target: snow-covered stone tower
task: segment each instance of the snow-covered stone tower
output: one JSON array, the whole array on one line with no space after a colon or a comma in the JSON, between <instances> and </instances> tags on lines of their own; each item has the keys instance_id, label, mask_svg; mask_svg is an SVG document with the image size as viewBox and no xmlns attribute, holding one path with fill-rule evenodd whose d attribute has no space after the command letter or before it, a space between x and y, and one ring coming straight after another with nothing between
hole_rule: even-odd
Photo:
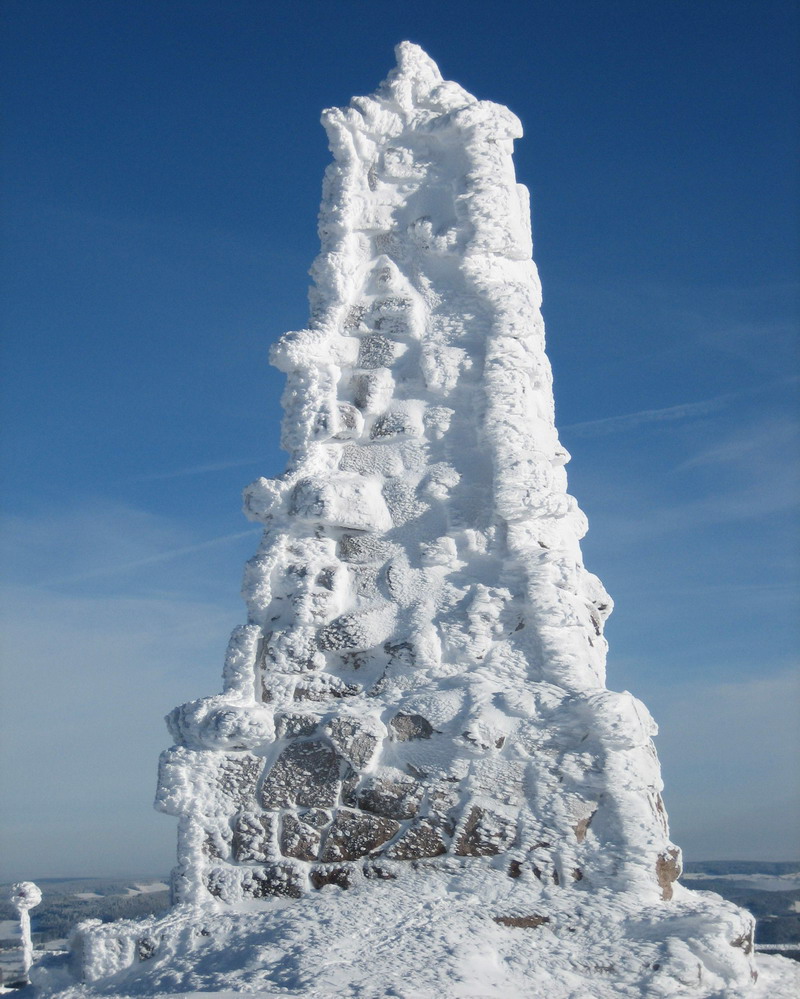
<instances>
[{"instance_id":1,"label":"snow-covered stone tower","mask_svg":"<svg viewBox=\"0 0 800 999\"><path fill-rule=\"evenodd\" d=\"M162 759L158 806L181 817L175 893L181 901L205 892L230 901L389 875L407 863L488 866L504 877L522 872L566 887L646 885L670 898L680 853L669 841L650 716L639 700L605 689L603 624L612 601L583 563L579 546L587 521L566 489L566 450L559 444L531 239L527 190L515 181L511 145L523 132L515 115L446 81L419 46L399 45L397 67L375 94L323 114L335 161L326 173L309 329L282 336L271 359L287 375L283 444L292 457L283 477L255 482L245 493L246 512L266 525L263 542L245 572L248 623L234 632L225 669L224 694L179 706L167 719L176 744Z\"/></svg>"},{"instance_id":2,"label":"snow-covered stone tower","mask_svg":"<svg viewBox=\"0 0 800 999\"><path fill-rule=\"evenodd\" d=\"M579 544L587 521L566 489L567 454L558 440L525 188L515 182L511 145L523 132L515 115L444 80L422 49L406 42L397 47L398 64L375 94L322 115L335 159L325 177L309 328L282 336L271 359L287 375L283 443L291 458L284 476L256 481L245 492L246 512L265 526L263 542L244 574L248 621L232 637L224 672L224 693L177 707L167 719L176 745L162 756L157 807L180 818L175 900L205 905L329 898L325 885L350 898L432 878L507 901L495 923L526 928L557 921L555 913L617 913L618 936L625 917L617 897L665 912L680 901L680 852L669 840L651 716L633 695L606 690L603 628L612 600L583 565ZM749 980L750 918L720 902L685 907L718 975Z\"/></svg>"}]
</instances>

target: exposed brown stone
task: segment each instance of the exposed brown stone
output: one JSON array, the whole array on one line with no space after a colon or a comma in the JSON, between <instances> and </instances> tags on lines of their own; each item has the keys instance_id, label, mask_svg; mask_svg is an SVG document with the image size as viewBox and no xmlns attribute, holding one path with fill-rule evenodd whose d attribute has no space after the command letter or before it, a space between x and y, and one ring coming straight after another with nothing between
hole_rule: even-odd
<instances>
[{"instance_id":1,"label":"exposed brown stone","mask_svg":"<svg viewBox=\"0 0 800 999\"><path fill-rule=\"evenodd\" d=\"M573 827L577 841L580 843L584 841L589 827L596 812L596 807L589 815L579 820Z\"/></svg>"},{"instance_id":2,"label":"exposed brown stone","mask_svg":"<svg viewBox=\"0 0 800 999\"><path fill-rule=\"evenodd\" d=\"M331 821L332 817L331 813L319 808L313 808L302 813L300 817L303 822L308 824L317 829L321 829Z\"/></svg>"},{"instance_id":3,"label":"exposed brown stone","mask_svg":"<svg viewBox=\"0 0 800 999\"><path fill-rule=\"evenodd\" d=\"M254 795L257 782L260 776L263 765L263 760L248 753L227 754L221 762L217 778L218 785L223 793L239 805L244 805Z\"/></svg>"},{"instance_id":4,"label":"exposed brown stone","mask_svg":"<svg viewBox=\"0 0 800 999\"><path fill-rule=\"evenodd\" d=\"M402 860L414 860L429 857L434 857L446 853L448 848L440 826L426 817L415 821L396 843L388 849L387 856L393 859Z\"/></svg>"},{"instance_id":5,"label":"exposed brown stone","mask_svg":"<svg viewBox=\"0 0 800 999\"><path fill-rule=\"evenodd\" d=\"M582 871L578 868L573 868L572 873L573 880L578 881L582 880L584 876Z\"/></svg>"},{"instance_id":6,"label":"exposed brown stone","mask_svg":"<svg viewBox=\"0 0 800 999\"><path fill-rule=\"evenodd\" d=\"M340 758L328 744L317 740L291 743L281 754L264 781L261 792L262 805L267 808L290 807L294 805L309 807L331 807L337 802L339 790Z\"/></svg>"},{"instance_id":7,"label":"exposed brown stone","mask_svg":"<svg viewBox=\"0 0 800 999\"><path fill-rule=\"evenodd\" d=\"M409 741L417 739L428 739L435 731L429 721L419 714L411 714L399 713L390 721L390 726L394 738L398 741Z\"/></svg>"},{"instance_id":8,"label":"exposed brown stone","mask_svg":"<svg viewBox=\"0 0 800 999\"><path fill-rule=\"evenodd\" d=\"M748 931L730 941L731 946L742 949L746 955L752 954L754 947L754 924Z\"/></svg>"},{"instance_id":9,"label":"exposed brown stone","mask_svg":"<svg viewBox=\"0 0 800 999\"><path fill-rule=\"evenodd\" d=\"M241 863L256 862L263 862L268 858L269 850L269 845L274 835L274 826L275 818L271 815L256 815L252 813L243 813L238 816L234 825L232 841L232 851L234 860Z\"/></svg>"},{"instance_id":10,"label":"exposed brown stone","mask_svg":"<svg viewBox=\"0 0 800 999\"><path fill-rule=\"evenodd\" d=\"M276 717L276 738L287 738L312 735L316 730L319 719L315 716L296 713L288 713Z\"/></svg>"},{"instance_id":11,"label":"exposed brown stone","mask_svg":"<svg viewBox=\"0 0 800 999\"><path fill-rule=\"evenodd\" d=\"M154 957L158 949L158 940L151 936L146 936L136 940L136 954L139 961L145 961Z\"/></svg>"},{"instance_id":12,"label":"exposed brown stone","mask_svg":"<svg viewBox=\"0 0 800 999\"><path fill-rule=\"evenodd\" d=\"M501 925L512 927L525 928L534 928L550 922L550 917L539 915L531 915L529 916L507 916L493 917L495 922Z\"/></svg>"},{"instance_id":13,"label":"exposed brown stone","mask_svg":"<svg viewBox=\"0 0 800 999\"><path fill-rule=\"evenodd\" d=\"M496 855L512 844L516 831L516 823L508 817L476 805L472 807L462 830L455 843L455 852L460 855L469 856L485 856Z\"/></svg>"},{"instance_id":14,"label":"exposed brown stone","mask_svg":"<svg viewBox=\"0 0 800 999\"><path fill-rule=\"evenodd\" d=\"M364 769L372 759L378 744L378 740L376 736L366 730L354 719L346 717L340 717L333 720L330 725L330 738L337 750L357 769Z\"/></svg>"},{"instance_id":15,"label":"exposed brown stone","mask_svg":"<svg viewBox=\"0 0 800 999\"><path fill-rule=\"evenodd\" d=\"M358 807L357 796L357 790L361 777L349 764L345 764L343 770L341 790L341 800L344 805L348 807L354 808Z\"/></svg>"},{"instance_id":16,"label":"exposed brown stone","mask_svg":"<svg viewBox=\"0 0 800 999\"><path fill-rule=\"evenodd\" d=\"M381 778L373 778L366 781L359 791L357 797L359 807L369 812L390 818L401 820L412 818L418 814L421 800L424 794L424 788L412 780L393 781Z\"/></svg>"},{"instance_id":17,"label":"exposed brown stone","mask_svg":"<svg viewBox=\"0 0 800 999\"><path fill-rule=\"evenodd\" d=\"M324 868L316 867L310 872L309 879L314 888L319 889L330 884L335 885L343 889L348 889L353 884L353 871L347 867L330 867Z\"/></svg>"},{"instance_id":18,"label":"exposed brown stone","mask_svg":"<svg viewBox=\"0 0 800 999\"><path fill-rule=\"evenodd\" d=\"M320 832L312 826L300 821L294 814L288 813L283 816L280 843L281 853L285 856L307 861L312 861L318 858L320 843Z\"/></svg>"},{"instance_id":19,"label":"exposed brown stone","mask_svg":"<svg viewBox=\"0 0 800 999\"><path fill-rule=\"evenodd\" d=\"M391 839L398 831L400 827L396 821L362 812L342 808L337 811L334 821L328 832L320 859L325 862L332 862L358 859L378 849Z\"/></svg>"},{"instance_id":20,"label":"exposed brown stone","mask_svg":"<svg viewBox=\"0 0 800 999\"><path fill-rule=\"evenodd\" d=\"M300 872L293 866L286 864L272 864L257 868L249 869L242 880L242 895L246 898L261 898L271 896L284 896L298 898L302 895L303 878Z\"/></svg>"},{"instance_id":21,"label":"exposed brown stone","mask_svg":"<svg viewBox=\"0 0 800 999\"><path fill-rule=\"evenodd\" d=\"M672 884L678 879L682 871L680 859L680 850L676 848L671 848L658 855L655 866L657 881L662 890L662 899L666 901L671 900L673 896Z\"/></svg>"},{"instance_id":22,"label":"exposed brown stone","mask_svg":"<svg viewBox=\"0 0 800 999\"><path fill-rule=\"evenodd\" d=\"M522 865L520 861L513 860L509 863L508 876L514 879L521 877L522 871Z\"/></svg>"}]
</instances>

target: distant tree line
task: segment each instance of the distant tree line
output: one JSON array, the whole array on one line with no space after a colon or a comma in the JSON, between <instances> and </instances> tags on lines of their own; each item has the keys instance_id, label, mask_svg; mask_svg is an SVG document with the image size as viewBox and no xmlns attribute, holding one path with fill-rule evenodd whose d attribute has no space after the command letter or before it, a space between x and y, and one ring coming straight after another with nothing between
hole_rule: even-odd
<instances>
[{"instance_id":1,"label":"distant tree line","mask_svg":"<svg viewBox=\"0 0 800 999\"><path fill-rule=\"evenodd\" d=\"M44 943L50 940L68 937L72 929L78 922L88 919L99 919L105 923L121 919L134 919L162 913L169 908L169 891L159 891L128 895L117 894L87 899L77 898L73 895L61 895L45 896L40 906L31 912L31 927L35 943ZM11 904L3 901L0 905L0 919L16 919L16 912Z\"/></svg>"}]
</instances>

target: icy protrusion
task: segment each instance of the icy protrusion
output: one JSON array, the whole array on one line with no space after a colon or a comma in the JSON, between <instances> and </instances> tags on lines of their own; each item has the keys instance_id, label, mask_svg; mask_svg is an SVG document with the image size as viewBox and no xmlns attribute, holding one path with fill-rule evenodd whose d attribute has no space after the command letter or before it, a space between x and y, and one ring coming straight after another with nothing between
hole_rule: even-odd
<instances>
[{"instance_id":1,"label":"icy protrusion","mask_svg":"<svg viewBox=\"0 0 800 999\"><path fill-rule=\"evenodd\" d=\"M0 985L17 989L28 984L33 955L30 920L30 910L39 905L42 899L42 893L35 883L26 881L12 884L9 893L9 900L17 912L18 926L14 947L6 946L0 954Z\"/></svg>"}]
</instances>

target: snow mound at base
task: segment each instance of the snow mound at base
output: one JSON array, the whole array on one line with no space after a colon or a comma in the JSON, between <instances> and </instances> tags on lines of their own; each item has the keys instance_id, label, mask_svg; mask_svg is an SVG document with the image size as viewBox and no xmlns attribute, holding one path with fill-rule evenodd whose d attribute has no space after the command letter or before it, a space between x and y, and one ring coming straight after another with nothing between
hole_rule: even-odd
<instances>
[{"instance_id":1,"label":"snow mound at base","mask_svg":"<svg viewBox=\"0 0 800 999\"><path fill-rule=\"evenodd\" d=\"M790 999L800 981L797 967L785 959L761 958L762 981L754 986L749 917L713 894L677 888L674 901L643 903L640 893L587 892L578 903L554 888L538 889L512 880L500 890L496 877L476 871L452 881L441 871L426 870L424 874L384 882L365 881L346 892L330 884L310 899L278 899L223 908L178 906L165 917L103 925L81 924L72 939L73 972L88 984L70 985L56 960L35 970L38 995L74 999L93 996L154 996L233 993L310 999L394 997L404 999L480 997L484 999L618 999L624 997L715 999Z\"/></svg>"}]
</instances>

